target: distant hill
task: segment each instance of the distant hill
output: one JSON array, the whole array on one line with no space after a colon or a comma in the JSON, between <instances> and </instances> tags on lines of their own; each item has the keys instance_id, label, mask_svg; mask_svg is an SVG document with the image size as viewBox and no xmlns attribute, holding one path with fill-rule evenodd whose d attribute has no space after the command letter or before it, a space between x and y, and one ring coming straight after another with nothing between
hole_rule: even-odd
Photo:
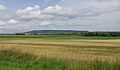
<instances>
[{"instance_id":1,"label":"distant hill","mask_svg":"<svg viewBox=\"0 0 120 70\"><path fill-rule=\"evenodd\" d=\"M86 31L72 30L32 30L34 31L30 31L22 33L17 33L14 35L43 35L41 34L47 35L48 34L53 35L57 34L55 35L78 35L82 36L93 37L93 36L98 37L120 37L120 32L117 32L113 31L115 32L110 31L112 32L108 31L100 31L92 32Z\"/></svg>"},{"instance_id":2,"label":"distant hill","mask_svg":"<svg viewBox=\"0 0 120 70\"><path fill-rule=\"evenodd\" d=\"M24 33L28 34L53 34L66 33L87 33L89 31L85 31L73 30L35 30L26 32Z\"/></svg>"}]
</instances>

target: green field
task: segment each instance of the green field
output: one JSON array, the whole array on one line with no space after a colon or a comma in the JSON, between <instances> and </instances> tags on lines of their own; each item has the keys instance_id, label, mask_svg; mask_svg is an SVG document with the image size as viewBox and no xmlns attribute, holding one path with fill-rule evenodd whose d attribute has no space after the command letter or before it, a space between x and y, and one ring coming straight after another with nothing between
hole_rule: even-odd
<instances>
[{"instance_id":1,"label":"green field","mask_svg":"<svg viewBox=\"0 0 120 70\"><path fill-rule=\"evenodd\" d=\"M82 37L78 35L0 35L0 70L120 70L120 37Z\"/></svg>"},{"instance_id":2,"label":"green field","mask_svg":"<svg viewBox=\"0 0 120 70\"><path fill-rule=\"evenodd\" d=\"M2 38L5 39L5 38L8 39L17 39L15 38L24 39L31 39L29 38L34 39L98 39L96 40L100 39L104 39L102 40L107 39L120 39L120 37L94 37L96 36L92 37L89 37L77 35L0 35L1 40Z\"/></svg>"}]
</instances>

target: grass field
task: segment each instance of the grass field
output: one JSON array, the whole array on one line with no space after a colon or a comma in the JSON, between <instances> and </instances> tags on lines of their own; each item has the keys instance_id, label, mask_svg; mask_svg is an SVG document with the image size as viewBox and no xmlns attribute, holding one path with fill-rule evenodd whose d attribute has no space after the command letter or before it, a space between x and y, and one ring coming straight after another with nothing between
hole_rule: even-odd
<instances>
[{"instance_id":1,"label":"grass field","mask_svg":"<svg viewBox=\"0 0 120 70\"><path fill-rule=\"evenodd\" d=\"M68 35L35 35L37 36L31 35L26 36L22 35L17 35L19 36L13 35L1 35L0 38L0 51L1 49L0 56L0 70L120 70L120 37L81 37L77 35L73 36L75 35L66 36ZM13 51L15 50L19 50L22 52L17 51ZM13 49L11 50L5 50L7 49ZM6 52L8 53L5 53ZM27 53L29 54L26 54ZM4 59L1 59L2 58Z\"/></svg>"}]
</instances>

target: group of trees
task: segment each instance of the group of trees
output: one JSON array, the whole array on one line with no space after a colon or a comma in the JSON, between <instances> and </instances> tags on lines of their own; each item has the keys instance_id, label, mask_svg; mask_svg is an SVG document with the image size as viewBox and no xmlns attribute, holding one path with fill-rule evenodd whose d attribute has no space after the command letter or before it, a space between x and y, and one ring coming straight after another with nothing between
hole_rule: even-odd
<instances>
[{"instance_id":1,"label":"group of trees","mask_svg":"<svg viewBox=\"0 0 120 70\"><path fill-rule=\"evenodd\" d=\"M109 37L115 37L120 36L120 32L89 32L83 35L86 36L96 36Z\"/></svg>"}]
</instances>

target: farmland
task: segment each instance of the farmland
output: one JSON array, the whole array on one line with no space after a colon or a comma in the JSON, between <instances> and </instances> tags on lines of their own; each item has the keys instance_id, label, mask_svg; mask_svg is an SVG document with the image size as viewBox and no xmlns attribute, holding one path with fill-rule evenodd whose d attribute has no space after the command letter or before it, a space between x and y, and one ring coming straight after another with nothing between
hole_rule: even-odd
<instances>
[{"instance_id":1,"label":"farmland","mask_svg":"<svg viewBox=\"0 0 120 70\"><path fill-rule=\"evenodd\" d=\"M119 63L120 57L120 37L82 37L78 35L68 35L70 36L64 35L25 35L1 35L0 38L0 50L3 52L4 52L4 49L7 52L9 52L2 55L7 55L10 57L4 57L7 58L12 57L9 55L14 55L18 56L14 53L19 53L22 54L27 53L31 55L31 54L35 56L37 57L35 58L41 58L38 60L38 68L36 64L36 68L38 69L35 69L34 64L31 62L36 59L34 59L28 60L31 59L30 58L26 60L25 61L29 60L26 62L27 69L26 67L25 69L23 65L22 67L22 63L21 60L19 64L19 61L18 64L14 61L13 60L13 59L17 60L16 58L6 59L0 59L0 68L3 70L24 70L120 70L120 61ZM49 65L40 69L41 66L39 66L39 62L41 62L44 64ZM13 67L13 69L9 69L10 65L14 66ZM32 66L29 67L30 61ZM13 54L7 54L12 52ZM48 66L52 64L54 65L50 66ZM96 67L97 66L95 69L94 66L94 64ZM96 65L98 62L98 66ZM24 58L27 58L27 54L26 57ZM19 51L14 51L17 50ZM0 56L2 57L4 56ZM22 57L24 57L23 55ZM12 60L12 64L11 62ZM87 69L86 67L87 65ZM91 68L92 66L93 68ZM21 63L21 66L20 64ZM42 65L41 63L40 64ZM65 66L67 67L64 67ZM47 69L44 69L45 68ZM97 69L98 68L100 69ZM103 69L104 68L106 69ZM31 57L32 58L32 56Z\"/></svg>"}]
</instances>

